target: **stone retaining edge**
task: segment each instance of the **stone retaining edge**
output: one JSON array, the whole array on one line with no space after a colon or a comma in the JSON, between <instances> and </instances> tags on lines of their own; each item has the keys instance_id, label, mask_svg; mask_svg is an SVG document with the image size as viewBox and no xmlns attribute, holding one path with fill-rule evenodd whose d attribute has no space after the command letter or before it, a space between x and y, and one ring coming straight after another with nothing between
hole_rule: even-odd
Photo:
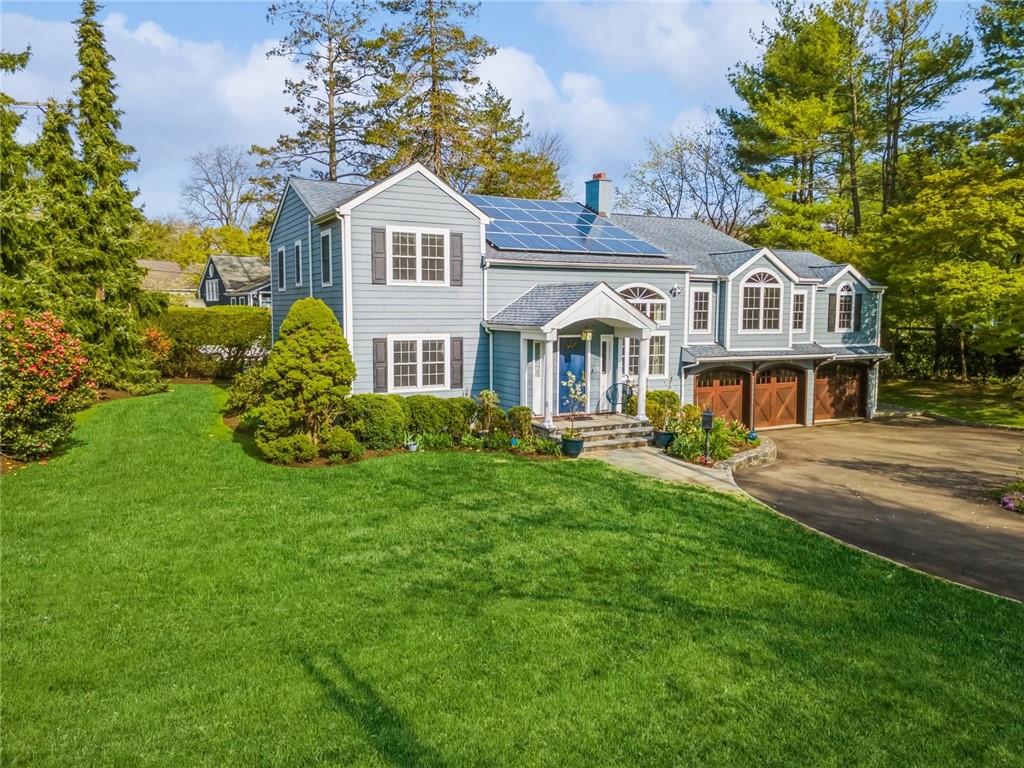
<instances>
[{"instance_id":1,"label":"stone retaining edge","mask_svg":"<svg viewBox=\"0 0 1024 768\"><path fill-rule=\"evenodd\" d=\"M774 462L777 458L777 447L774 441L767 437L761 437L761 444L752 449L738 453L730 458L716 463L715 467L726 470L731 474L737 470L748 467L765 465Z\"/></svg>"}]
</instances>

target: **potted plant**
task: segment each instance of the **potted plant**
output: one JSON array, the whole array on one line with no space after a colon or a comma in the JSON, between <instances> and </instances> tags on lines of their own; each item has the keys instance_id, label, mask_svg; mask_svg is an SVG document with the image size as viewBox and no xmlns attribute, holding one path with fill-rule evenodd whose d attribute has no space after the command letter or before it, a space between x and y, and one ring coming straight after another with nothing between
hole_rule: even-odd
<instances>
[{"instance_id":1,"label":"potted plant","mask_svg":"<svg viewBox=\"0 0 1024 768\"><path fill-rule=\"evenodd\" d=\"M646 414L653 427L654 433L653 441L655 446L661 449L665 448L672 442L676 435L674 431L669 430L668 426L670 415L668 410L662 403L655 401L647 403L646 410Z\"/></svg>"},{"instance_id":2,"label":"potted plant","mask_svg":"<svg viewBox=\"0 0 1024 768\"><path fill-rule=\"evenodd\" d=\"M570 458L578 457L582 452L584 444L581 433L575 429L575 414L585 408L587 398L585 382L577 380L571 371L566 373L567 379L560 383L567 388L566 402L569 408L570 428L562 432L561 439L563 453Z\"/></svg>"},{"instance_id":3,"label":"potted plant","mask_svg":"<svg viewBox=\"0 0 1024 768\"><path fill-rule=\"evenodd\" d=\"M410 452L416 452L418 449L418 441L417 436L410 432L406 432L404 438L404 442L406 449Z\"/></svg>"}]
</instances>

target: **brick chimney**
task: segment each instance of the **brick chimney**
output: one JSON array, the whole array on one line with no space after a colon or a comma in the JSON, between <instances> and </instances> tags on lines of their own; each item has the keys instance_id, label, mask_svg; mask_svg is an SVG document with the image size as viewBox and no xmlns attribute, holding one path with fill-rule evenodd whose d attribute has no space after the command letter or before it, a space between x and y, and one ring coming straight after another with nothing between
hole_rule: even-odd
<instances>
[{"instance_id":1,"label":"brick chimney","mask_svg":"<svg viewBox=\"0 0 1024 768\"><path fill-rule=\"evenodd\" d=\"M588 209L601 215L607 215L610 211L613 203L614 185L604 172L593 173L592 179L585 182L585 204Z\"/></svg>"}]
</instances>

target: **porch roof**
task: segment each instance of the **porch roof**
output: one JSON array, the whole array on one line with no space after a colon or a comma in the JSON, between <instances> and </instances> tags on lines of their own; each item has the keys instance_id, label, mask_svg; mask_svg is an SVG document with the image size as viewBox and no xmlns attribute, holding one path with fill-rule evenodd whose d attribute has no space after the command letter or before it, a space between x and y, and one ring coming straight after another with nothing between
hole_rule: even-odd
<instances>
[{"instance_id":1,"label":"porch roof","mask_svg":"<svg viewBox=\"0 0 1024 768\"><path fill-rule=\"evenodd\" d=\"M538 284L486 320L489 327L531 328L549 332L583 320L601 320L614 325L624 325L649 331L654 329L655 323L640 312L603 281Z\"/></svg>"},{"instance_id":2,"label":"porch roof","mask_svg":"<svg viewBox=\"0 0 1024 768\"><path fill-rule=\"evenodd\" d=\"M729 351L719 344L705 345L692 345L682 349L698 362L733 360L737 361L764 360L856 358L877 358L888 357L890 353L875 345L856 345L836 347L825 347L816 343L795 343L790 349L779 350L734 349Z\"/></svg>"}]
</instances>

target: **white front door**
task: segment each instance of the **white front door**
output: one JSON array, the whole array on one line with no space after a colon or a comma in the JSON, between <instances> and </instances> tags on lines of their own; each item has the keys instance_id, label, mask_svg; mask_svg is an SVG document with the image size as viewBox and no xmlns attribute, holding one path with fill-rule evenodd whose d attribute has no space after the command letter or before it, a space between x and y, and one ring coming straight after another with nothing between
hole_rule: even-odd
<instances>
[{"instance_id":1,"label":"white front door","mask_svg":"<svg viewBox=\"0 0 1024 768\"><path fill-rule=\"evenodd\" d=\"M543 416L544 410L543 398L544 394L543 378L544 360L544 345L542 341L528 340L529 364L528 377L531 384L531 393L530 406L534 414Z\"/></svg>"},{"instance_id":2,"label":"white front door","mask_svg":"<svg viewBox=\"0 0 1024 768\"><path fill-rule=\"evenodd\" d=\"M610 335L600 335L600 362L598 411L605 412L613 410L613 406L608 397L608 391L612 384L614 357L614 336Z\"/></svg>"}]
</instances>

